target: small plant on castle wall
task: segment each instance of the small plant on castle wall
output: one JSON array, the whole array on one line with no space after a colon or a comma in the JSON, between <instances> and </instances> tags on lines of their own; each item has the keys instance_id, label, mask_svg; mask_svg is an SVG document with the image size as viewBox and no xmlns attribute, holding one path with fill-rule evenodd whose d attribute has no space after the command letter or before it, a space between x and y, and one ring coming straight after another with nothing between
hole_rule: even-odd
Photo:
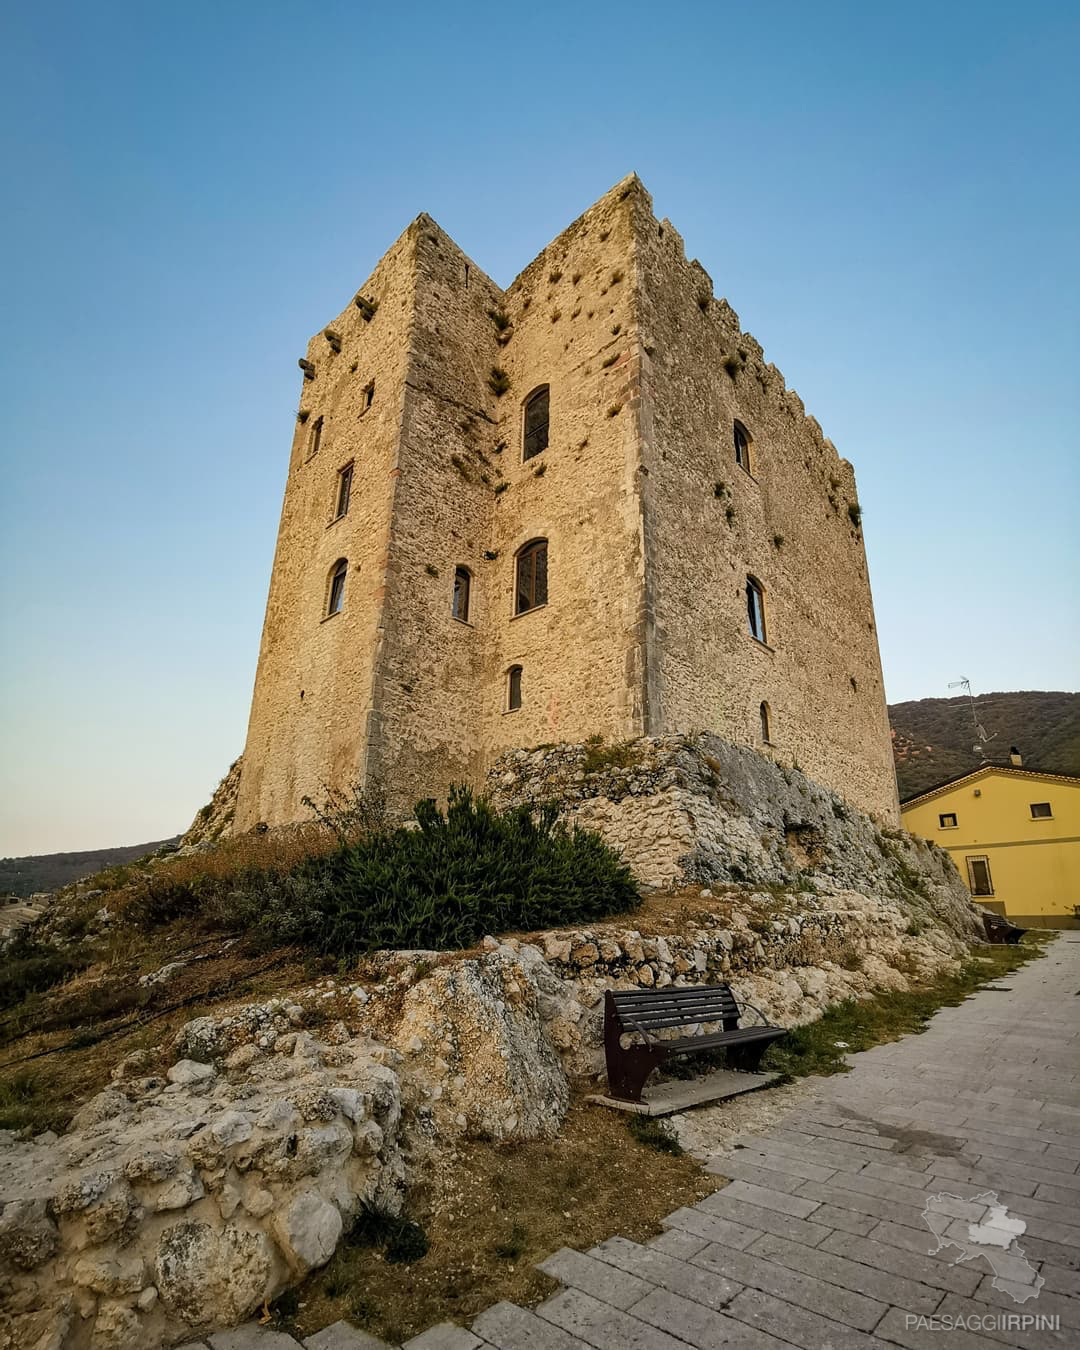
<instances>
[{"instance_id":1,"label":"small plant on castle wall","mask_svg":"<svg viewBox=\"0 0 1080 1350\"><path fill-rule=\"evenodd\" d=\"M493 453L497 455L502 453L506 447L506 442L501 440L493 447Z\"/></svg>"},{"instance_id":2,"label":"small plant on castle wall","mask_svg":"<svg viewBox=\"0 0 1080 1350\"><path fill-rule=\"evenodd\" d=\"M605 369L612 367L619 359L621 353L615 352L601 363L602 368Z\"/></svg>"},{"instance_id":3,"label":"small plant on castle wall","mask_svg":"<svg viewBox=\"0 0 1080 1350\"><path fill-rule=\"evenodd\" d=\"M848 515L854 527L858 529L861 524L862 510L861 506L857 501L848 505Z\"/></svg>"},{"instance_id":4,"label":"small plant on castle wall","mask_svg":"<svg viewBox=\"0 0 1080 1350\"><path fill-rule=\"evenodd\" d=\"M614 418L621 412L623 405L621 402L610 405L607 410L606 414L608 418Z\"/></svg>"},{"instance_id":5,"label":"small plant on castle wall","mask_svg":"<svg viewBox=\"0 0 1080 1350\"><path fill-rule=\"evenodd\" d=\"M508 314L503 309L492 309L488 311L488 316L492 321L497 332L502 332L509 328L511 322Z\"/></svg>"},{"instance_id":6,"label":"small plant on castle wall","mask_svg":"<svg viewBox=\"0 0 1080 1350\"><path fill-rule=\"evenodd\" d=\"M425 570L428 575L437 578L439 575L439 569L433 564L429 563L425 565Z\"/></svg>"},{"instance_id":7,"label":"small plant on castle wall","mask_svg":"<svg viewBox=\"0 0 1080 1350\"><path fill-rule=\"evenodd\" d=\"M733 505L729 504L726 509L725 514L726 519L729 526L733 525L736 518L736 511Z\"/></svg>"},{"instance_id":8,"label":"small plant on castle wall","mask_svg":"<svg viewBox=\"0 0 1080 1350\"><path fill-rule=\"evenodd\" d=\"M707 293L701 293L697 299L697 305L699 309L703 314L707 314L709 309L711 298Z\"/></svg>"},{"instance_id":9,"label":"small plant on castle wall","mask_svg":"<svg viewBox=\"0 0 1080 1350\"><path fill-rule=\"evenodd\" d=\"M472 477L468 467L465 462L460 456L454 454L450 456L450 462L461 477L467 482L472 482Z\"/></svg>"},{"instance_id":10,"label":"small plant on castle wall","mask_svg":"<svg viewBox=\"0 0 1080 1350\"><path fill-rule=\"evenodd\" d=\"M779 549L783 546L784 540L784 536L778 533L773 535L773 543L775 548Z\"/></svg>"},{"instance_id":11,"label":"small plant on castle wall","mask_svg":"<svg viewBox=\"0 0 1080 1350\"><path fill-rule=\"evenodd\" d=\"M540 463L533 471L533 475L538 478L543 476L546 472L546 463Z\"/></svg>"},{"instance_id":12,"label":"small plant on castle wall","mask_svg":"<svg viewBox=\"0 0 1080 1350\"><path fill-rule=\"evenodd\" d=\"M494 561L498 559L499 555L498 550L486 550L483 554L484 559L488 561Z\"/></svg>"},{"instance_id":13,"label":"small plant on castle wall","mask_svg":"<svg viewBox=\"0 0 1080 1350\"><path fill-rule=\"evenodd\" d=\"M550 284L557 284L561 279L563 274L561 270L555 269L550 272L549 279Z\"/></svg>"},{"instance_id":14,"label":"small plant on castle wall","mask_svg":"<svg viewBox=\"0 0 1080 1350\"><path fill-rule=\"evenodd\" d=\"M306 423L310 416L310 410L303 409L298 411L296 415L298 423L302 425Z\"/></svg>"},{"instance_id":15,"label":"small plant on castle wall","mask_svg":"<svg viewBox=\"0 0 1080 1350\"><path fill-rule=\"evenodd\" d=\"M723 498L727 491L727 485L723 480L719 480L714 483L714 497L718 498Z\"/></svg>"},{"instance_id":16,"label":"small plant on castle wall","mask_svg":"<svg viewBox=\"0 0 1080 1350\"><path fill-rule=\"evenodd\" d=\"M371 322L378 308L378 301L363 296L359 294L354 298L354 303L365 322Z\"/></svg>"},{"instance_id":17,"label":"small plant on castle wall","mask_svg":"<svg viewBox=\"0 0 1080 1350\"><path fill-rule=\"evenodd\" d=\"M723 358L722 364L723 368L730 378L736 379L746 361L740 357L740 353L730 353Z\"/></svg>"},{"instance_id":18,"label":"small plant on castle wall","mask_svg":"<svg viewBox=\"0 0 1080 1350\"><path fill-rule=\"evenodd\" d=\"M611 332L613 336L617 336L621 331L621 327L622 327L620 323L615 323L611 328Z\"/></svg>"},{"instance_id":19,"label":"small plant on castle wall","mask_svg":"<svg viewBox=\"0 0 1080 1350\"><path fill-rule=\"evenodd\" d=\"M509 390L511 382L507 372L498 366L492 366L489 373L488 382L489 387L496 397L501 397Z\"/></svg>"},{"instance_id":20,"label":"small plant on castle wall","mask_svg":"<svg viewBox=\"0 0 1080 1350\"><path fill-rule=\"evenodd\" d=\"M504 481L497 484L494 490L495 495L497 496L508 490L509 484Z\"/></svg>"}]
</instances>

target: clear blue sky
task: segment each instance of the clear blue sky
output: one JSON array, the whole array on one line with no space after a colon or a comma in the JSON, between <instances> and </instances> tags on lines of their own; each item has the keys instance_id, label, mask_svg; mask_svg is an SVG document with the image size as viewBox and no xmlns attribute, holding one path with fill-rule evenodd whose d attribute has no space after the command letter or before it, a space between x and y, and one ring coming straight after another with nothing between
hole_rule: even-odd
<instances>
[{"instance_id":1,"label":"clear blue sky","mask_svg":"<svg viewBox=\"0 0 1080 1350\"><path fill-rule=\"evenodd\" d=\"M2 728L5 768L0 854L137 843L182 829L242 747L305 341L341 308L384 250L421 209L430 212L483 268L504 284L557 232L626 172L636 170L705 268L858 473L889 698L938 696L961 674L981 689L1076 688L1078 265L1080 26L1076 4L593 3L501 4L61 3L7 6L0 46L5 208L1 215L4 396Z\"/></svg>"}]
</instances>

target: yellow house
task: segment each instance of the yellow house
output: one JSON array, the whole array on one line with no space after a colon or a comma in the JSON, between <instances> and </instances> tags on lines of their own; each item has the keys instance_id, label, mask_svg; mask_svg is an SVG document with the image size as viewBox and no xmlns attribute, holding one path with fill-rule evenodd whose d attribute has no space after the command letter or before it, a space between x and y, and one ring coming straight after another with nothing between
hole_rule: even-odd
<instances>
[{"instance_id":1,"label":"yellow house","mask_svg":"<svg viewBox=\"0 0 1080 1350\"><path fill-rule=\"evenodd\" d=\"M1022 767L1016 754L1012 765L986 765L908 800L901 807L903 828L948 850L977 903L1006 916L1021 926L1080 928L1080 777L1045 773Z\"/></svg>"}]
</instances>

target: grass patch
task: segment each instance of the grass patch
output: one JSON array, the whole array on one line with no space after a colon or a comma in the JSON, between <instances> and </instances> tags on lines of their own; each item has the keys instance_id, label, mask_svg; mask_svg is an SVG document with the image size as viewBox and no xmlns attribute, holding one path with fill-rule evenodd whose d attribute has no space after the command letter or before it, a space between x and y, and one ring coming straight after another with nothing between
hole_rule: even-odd
<instances>
[{"instance_id":1,"label":"grass patch","mask_svg":"<svg viewBox=\"0 0 1080 1350\"><path fill-rule=\"evenodd\" d=\"M637 1142L645 1147L657 1152L680 1156L684 1151L677 1138L656 1118L634 1113L626 1116L626 1123L628 1131Z\"/></svg>"},{"instance_id":2,"label":"grass patch","mask_svg":"<svg viewBox=\"0 0 1080 1350\"><path fill-rule=\"evenodd\" d=\"M24 1001L28 996L54 987L86 968L91 962L92 956L82 947L63 950L36 941L23 933L16 937L4 955L3 966L3 979L0 983L0 1010L10 1008Z\"/></svg>"},{"instance_id":3,"label":"grass patch","mask_svg":"<svg viewBox=\"0 0 1080 1350\"><path fill-rule=\"evenodd\" d=\"M614 768L629 768L637 765L641 758L640 748L632 741L626 741L607 746L602 735L595 734L586 739L583 768L586 773L600 772Z\"/></svg>"},{"instance_id":4,"label":"grass patch","mask_svg":"<svg viewBox=\"0 0 1080 1350\"><path fill-rule=\"evenodd\" d=\"M35 1134L47 1129L61 1130L66 1122L66 1113L58 1109L55 1097L40 1078L32 1072L24 1069L15 1072L0 1082L0 1129L17 1130L28 1128Z\"/></svg>"},{"instance_id":5,"label":"grass patch","mask_svg":"<svg viewBox=\"0 0 1080 1350\"><path fill-rule=\"evenodd\" d=\"M788 1079L813 1074L828 1075L851 1071L844 1056L926 1030L930 1019L942 1006L956 1006L979 988L1011 972L1040 955L1049 935L1028 934L1018 946L989 946L983 959L967 962L960 971L931 985L902 992L882 992L867 1000L847 1000L829 1008L817 1022L791 1030L785 1038L769 1047L763 1059L763 1069L781 1072Z\"/></svg>"}]
</instances>

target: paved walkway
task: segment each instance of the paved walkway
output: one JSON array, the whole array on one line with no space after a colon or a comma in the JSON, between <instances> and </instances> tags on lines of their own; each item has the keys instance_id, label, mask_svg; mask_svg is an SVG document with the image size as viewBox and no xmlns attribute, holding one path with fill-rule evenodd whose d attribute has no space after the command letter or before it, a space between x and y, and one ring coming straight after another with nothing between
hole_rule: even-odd
<instances>
[{"instance_id":1,"label":"paved walkway","mask_svg":"<svg viewBox=\"0 0 1080 1350\"><path fill-rule=\"evenodd\" d=\"M533 1311L497 1303L466 1328L438 1326L407 1343L407 1350L766 1350L990 1350L1080 1346L1080 934L1056 939L1046 956L934 1018L927 1032L854 1056L851 1074L821 1080L781 1121L711 1161L708 1168L731 1182L698 1204L669 1215L664 1233L642 1246L616 1236L585 1253L563 1248L540 1266L564 1286ZM242 1328L209 1338L214 1350L293 1350L298 1343L278 1333ZM382 1344L340 1323L306 1340L307 1350L374 1350ZM936 1255L929 1222L946 1244ZM1058 1327L1021 1321L1058 1318Z\"/></svg>"}]
</instances>

